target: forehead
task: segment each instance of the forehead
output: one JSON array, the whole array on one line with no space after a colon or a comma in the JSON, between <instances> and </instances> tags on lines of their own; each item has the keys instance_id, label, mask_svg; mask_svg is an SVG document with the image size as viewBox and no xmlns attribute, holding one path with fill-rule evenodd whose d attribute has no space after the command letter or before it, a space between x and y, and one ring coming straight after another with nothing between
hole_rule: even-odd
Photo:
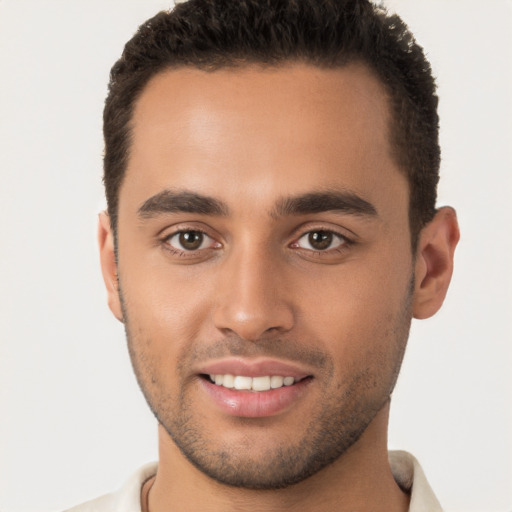
<instances>
[{"instance_id":1,"label":"forehead","mask_svg":"<svg viewBox=\"0 0 512 512\"><path fill-rule=\"evenodd\" d=\"M147 84L135 106L132 122L132 142L127 170L120 194L120 206L126 195L135 194L141 201L166 188L185 189L229 199L247 192L247 198L269 201L274 197L307 192L314 188L335 188L348 189L367 197L381 194L396 182L403 186L404 179L392 160L388 137L389 125L388 99L383 86L363 64L352 64L336 69L322 69L306 64L265 68L254 66L224 69L209 72L191 68L183 68L159 73Z\"/></svg>"}]
</instances>

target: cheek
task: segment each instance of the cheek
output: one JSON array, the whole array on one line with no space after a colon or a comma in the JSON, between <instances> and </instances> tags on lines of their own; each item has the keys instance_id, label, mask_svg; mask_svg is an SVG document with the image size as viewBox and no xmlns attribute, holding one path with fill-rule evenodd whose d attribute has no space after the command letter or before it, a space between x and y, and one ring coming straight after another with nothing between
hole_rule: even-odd
<instances>
[{"instance_id":1,"label":"cheek","mask_svg":"<svg viewBox=\"0 0 512 512\"><path fill-rule=\"evenodd\" d=\"M357 408L359 403L374 409L381 407L384 399L390 396L394 388L402 361L408 337L411 318L410 301L406 285L401 295L393 302L388 295L386 300L379 300L371 294L365 294L363 289L359 288L359 293L345 295L336 302L323 310L317 307L317 315L308 318L309 327L314 326L315 330L311 335L323 344L323 349L331 355L334 367L334 377L331 384L336 388L330 392L334 396L341 394Z\"/></svg>"},{"instance_id":2,"label":"cheek","mask_svg":"<svg viewBox=\"0 0 512 512\"><path fill-rule=\"evenodd\" d=\"M397 338L403 338L403 331L408 329L410 318L410 303L411 262L406 258L401 262L396 260L396 265L384 264L383 258L373 264L363 264L355 261L333 269L330 274L321 278L312 276L305 280L301 289L297 291L297 296L302 297L299 316L303 330L309 331L314 338L322 340L328 350L333 352L335 357L346 362L373 356L376 352L381 355L394 350Z\"/></svg>"},{"instance_id":3,"label":"cheek","mask_svg":"<svg viewBox=\"0 0 512 512\"><path fill-rule=\"evenodd\" d=\"M140 384L149 402L154 404L163 400L178 400L178 396L171 396L173 390L181 389L179 368L182 357L198 339L204 338L201 330L208 313L208 304L203 286L194 279L185 279L170 272L169 266L162 268L149 265L141 265L142 271L138 270L131 259L132 266L123 268L120 261L120 281L128 342L133 366ZM168 390L162 396L162 389Z\"/></svg>"},{"instance_id":4,"label":"cheek","mask_svg":"<svg viewBox=\"0 0 512 512\"><path fill-rule=\"evenodd\" d=\"M123 279L123 272L120 276L120 280L127 336L132 362L135 372L148 401L152 404L160 403L166 400L173 402L179 398L172 392L181 388L179 367L182 354L197 341L200 323L201 302L198 298L198 291L175 281L165 273L152 273L146 271L136 278L132 272L129 279ZM167 391L162 394L162 388Z\"/></svg>"},{"instance_id":5,"label":"cheek","mask_svg":"<svg viewBox=\"0 0 512 512\"><path fill-rule=\"evenodd\" d=\"M145 337L152 337L155 342L163 338L166 345L181 342L186 343L196 338L201 325L208 314L208 280L189 266L172 266L158 253L155 257L149 257L131 258L126 266L120 260L120 276L125 306L131 317L132 324L136 324L139 329L145 332Z\"/></svg>"}]
</instances>

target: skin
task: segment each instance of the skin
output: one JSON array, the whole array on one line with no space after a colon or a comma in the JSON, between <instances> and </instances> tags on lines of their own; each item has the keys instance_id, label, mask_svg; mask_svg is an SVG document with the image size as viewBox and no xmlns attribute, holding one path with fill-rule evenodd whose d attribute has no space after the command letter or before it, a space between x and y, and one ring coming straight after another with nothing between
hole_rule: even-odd
<instances>
[{"instance_id":1,"label":"skin","mask_svg":"<svg viewBox=\"0 0 512 512\"><path fill-rule=\"evenodd\" d=\"M146 86L134 110L132 145L126 174L120 190L117 264L114 252L114 237L106 214L100 215L99 236L103 272L112 312L125 323L132 361L140 385L159 422L159 468L155 479L147 484L151 512L174 509L185 511L284 510L300 506L302 510L408 510L408 498L394 482L387 458L387 427L390 399L406 345L411 317L428 318L440 308L450 280L458 231L454 210L443 207L421 233L416 254L411 252L408 212L408 181L390 156L388 99L382 86L365 66L354 64L338 70L323 70L307 65L290 65L276 68L247 67L208 73L188 67L159 74ZM250 362L271 359L297 366L309 377L301 392L283 409L269 416L250 418L225 413L205 390L201 368L226 356ZM328 192L350 199L348 207L322 211L284 208L284 199ZM174 210L168 195L184 192L220 203L220 209L206 213ZM203 232L200 249L188 250L180 244L180 233ZM311 233L328 236L326 248L311 245ZM359 209L350 202L355 196L371 207Z\"/></svg>"}]
</instances>

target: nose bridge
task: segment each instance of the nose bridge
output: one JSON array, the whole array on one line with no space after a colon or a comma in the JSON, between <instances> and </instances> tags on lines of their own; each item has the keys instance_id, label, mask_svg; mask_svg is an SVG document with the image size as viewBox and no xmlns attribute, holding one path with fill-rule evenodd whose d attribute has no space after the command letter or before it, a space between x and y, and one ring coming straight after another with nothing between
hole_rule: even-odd
<instances>
[{"instance_id":1,"label":"nose bridge","mask_svg":"<svg viewBox=\"0 0 512 512\"><path fill-rule=\"evenodd\" d=\"M218 300L214 320L217 328L224 331L228 330L235 333L242 338L254 341L269 332L277 333L289 330L293 325L293 310L291 304L287 302L286 293L284 265L267 245L258 248L253 244L246 244L235 247L223 263L223 268L220 276Z\"/></svg>"}]
</instances>

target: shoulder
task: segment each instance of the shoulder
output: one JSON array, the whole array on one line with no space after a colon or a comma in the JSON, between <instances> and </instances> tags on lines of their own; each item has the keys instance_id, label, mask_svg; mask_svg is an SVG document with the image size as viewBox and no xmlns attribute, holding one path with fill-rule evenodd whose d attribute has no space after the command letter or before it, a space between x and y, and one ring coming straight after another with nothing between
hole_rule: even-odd
<instances>
[{"instance_id":1,"label":"shoulder","mask_svg":"<svg viewBox=\"0 0 512 512\"><path fill-rule=\"evenodd\" d=\"M116 491L86 502L69 509L63 512L141 512L140 496L143 483L148 479L155 475L157 470L157 462L147 464L140 468L125 482L121 488Z\"/></svg>"},{"instance_id":2,"label":"shoulder","mask_svg":"<svg viewBox=\"0 0 512 512\"><path fill-rule=\"evenodd\" d=\"M422 468L416 458L409 453L404 451L390 451L388 455L393 477L402 490L410 494L410 505L409 512L442 512L441 506L427 480Z\"/></svg>"}]
</instances>

